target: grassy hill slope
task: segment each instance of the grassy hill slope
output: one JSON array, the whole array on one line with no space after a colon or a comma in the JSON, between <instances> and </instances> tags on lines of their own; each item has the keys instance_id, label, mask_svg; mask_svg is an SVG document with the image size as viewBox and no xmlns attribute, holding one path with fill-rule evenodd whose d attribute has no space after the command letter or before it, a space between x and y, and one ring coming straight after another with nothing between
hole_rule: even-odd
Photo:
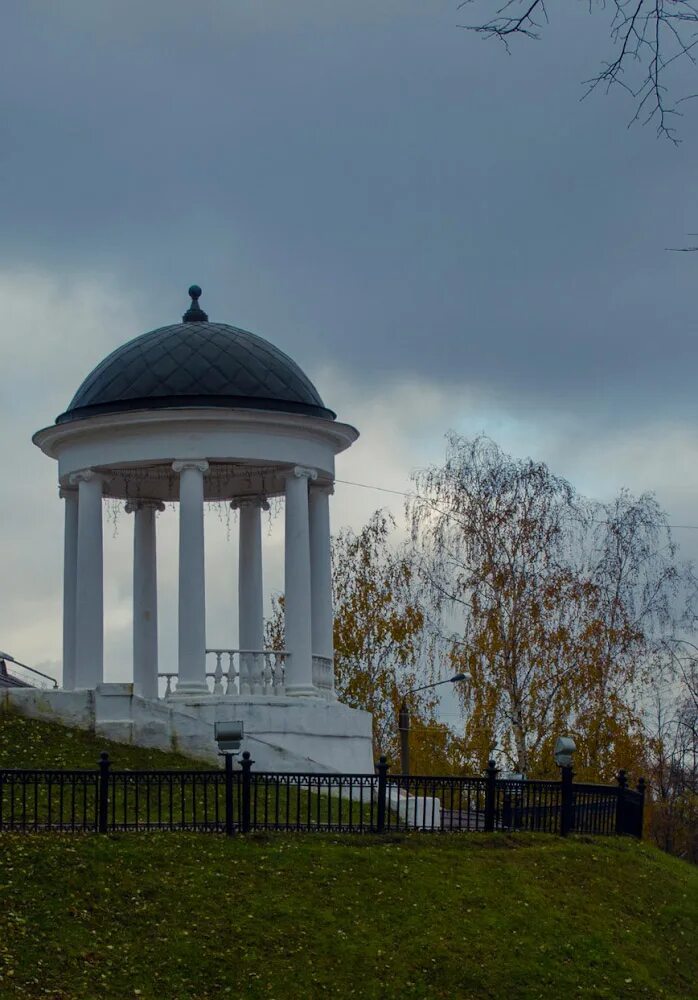
<instances>
[{"instance_id":1,"label":"grassy hill slope","mask_svg":"<svg viewBox=\"0 0 698 1000\"><path fill-rule=\"evenodd\" d=\"M192 1000L239 997L291 1000L319 997L510 998L694 998L698 971L698 870L636 842L524 835L415 835L388 838L317 835L239 837L228 840L212 835L162 834L104 836L0 835L0 998ZM49 743L30 736L36 724L0 716L0 748L10 731L28 747L24 764L44 764L41 747ZM77 753L90 753L90 764L104 741L88 748L81 733ZM1 749L0 759L7 767L7 749Z\"/></svg>"},{"instance_id":2,"label":"grassy hill slope","mask_svg":"<svg viewBox=\"0 0 698 1000\"><path fill-rule=\"evenodd\" d=\"M186 757L181 754L116 743L95 735L89 731L66 727L55 723L25 718L12 712L0 711L0 767L11 768L96 768L102 750L107 750L115 767L126 769L163 769L174 768L207 769L210 765Z\"/></svg>"}]
</instances>

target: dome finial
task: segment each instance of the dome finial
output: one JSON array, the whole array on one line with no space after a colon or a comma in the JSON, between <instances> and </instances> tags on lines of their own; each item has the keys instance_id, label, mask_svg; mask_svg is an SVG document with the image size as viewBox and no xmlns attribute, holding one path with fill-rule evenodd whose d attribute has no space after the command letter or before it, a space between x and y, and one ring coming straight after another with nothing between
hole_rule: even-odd
<instances>
[{"instance_id":1,"label":"dome finial","mask_svg":"<svg viewBox=\"0 0 698 1000\"><path fill-rule=\"evenodd\" d=\"M208 316L199 306L198 301L202 293L201 288L195 284L190 286L188 293L192 300L191 305L183 316L183 322L187 323L208 322Z\"/></svg>"}]
</instances>

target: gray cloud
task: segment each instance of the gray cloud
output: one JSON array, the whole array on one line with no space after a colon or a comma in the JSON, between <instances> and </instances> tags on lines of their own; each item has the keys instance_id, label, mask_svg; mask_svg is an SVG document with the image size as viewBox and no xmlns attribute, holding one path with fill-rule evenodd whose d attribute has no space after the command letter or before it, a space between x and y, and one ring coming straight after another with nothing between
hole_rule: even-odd
<instances>
[{"instance_id":1,"label":"gray cloud","mask_svg":"<svg viewBox=\"0 0 698 1000\"><path fill-rule=\"evenodd\" d=\"M6 28L9 45L0 71L5 147L1 163L3 230L0 261L115 275L129 287L141 329L168 321L183 308L182 291L191 279L203 283L210 314L260 331L301 359L321 356L379 383L395 374L426 373L456 386L466 381L536 400L599 410L617 420L648 405L695 413L687 362L694 361L694 259L665 253L690 226L695 131L688 117L680 150L656 141L651 129L624 130L633 106L619 95L578 103L581 85L605 50L604 22L575 11L559 18L540 45L519 45L511 58L455 27L459 18L452 3L319 4L203 2L193 9L184 3L67 4L49 11L39 3L13 7Z\"/></svg>"},{"instance_id":2,"label":"gray cloud","mask_svg":"<svg viewBox=\"0 0 698 1000\"><path fill-rule=\"evenodd\" d=\"M579 103L580 81L592 74L605 50L604 21L575 8L559 15L542 43L516 46L511 58L458 29L455 3L394 0L329 5L321 0L203 0L194 7L179 0L108 3L74 0L50 7L28 0L4 11L0 95L3 142L0 154L0 363L4 372L0 442L6 474L0 482L4 576L0 618L4 643L31 661L60 659L59 595L62 526L53 466L30 443L30 434L64 409L80 381L107 352L142 331L179 318L190 281L201 283L210 317L252 329L286 349L316 380L328 404L363 431L361 440L340 462L340 477L403 489L414 467L440 458L444 430L487 431L517 454L535 454L596 496L623 486L656 489L677 522L694 521L695 279L698 257L663 252L698 226L693 177L697 136L689 105L682 126L684 144L677 149L656 140L651 129L624 129L633 104L619 94ZM108 659L116 673L129 658L130 524L123 515L117 539L108 542ZM231 641L235 546L224 546L225 527L211 514L209 630L217 643ZM162 516L163 656L174 657L176 520ZM400 497L337 486L335 524L359 524L379 504L401 512ZM279 534L269 540L269 586L281 587ZM688 554L698 548L687 532L680 538Z\"/></svg>"}]
</instances>

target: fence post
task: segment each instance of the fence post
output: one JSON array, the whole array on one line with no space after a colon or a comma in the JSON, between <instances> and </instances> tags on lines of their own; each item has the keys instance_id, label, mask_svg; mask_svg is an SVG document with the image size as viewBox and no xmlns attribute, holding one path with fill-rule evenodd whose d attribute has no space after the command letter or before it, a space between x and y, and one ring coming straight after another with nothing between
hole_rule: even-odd
<instances>
[{"instance_id":1,"label":"fence post","mask_svg":"<svg viewBox=\"0 0 698 1000\"><path fill-rule=\"evenodd\" d=\"M561 801L560 824L560 836L566 836L573 830L574 824L573 789L573 774L572 767L568 765L561 767Z\"/></svg>"},{"instance_id":2,"label":"fence post","mask_svg":"<svg viewBox=\"0 0 698 1000\"><path fill-rule=\"evenodd\" d=\"M485 832L494 832L495 826L496 782L498 771L494 760L489 760L486 775L485 802L485 807L484 828Z\"/></svg>"},{"instance_id":3,"label":"fence post","mask_svg":"<svg viewBox=\"0 0 698 1000\"><path fill-rule=\"evenodd\" d=\"M385 829L386 806L387 790L387 780L388 764L385 756L381 756L376 766L378 777L378 787L376 833L383 833Z\"/></svg>"},{"instance_id":4,"label":"fence post","mask_svg":"<svg viewBox=\"0 0 698 1000\"><path fill-rule=\"evenodd\" d=\"M225 831L227 836L232 836L234 832L233 788L233 757L231 753L225 753Z\"/></svg>"},{"instance_id":5,"label":"fence post","mask_svg":"<svg viewBox=\"0 0 698 1000\"><path fill-rule=\"evenodd\" d=\"M643 836L644 822L644 809L646 785L645 779L641 777L638 782L637 789L640 799L637 822L636 836L641 840Z\"/></svg>"},{"instance_id":6,"label":"fence post","mask_svg":"<svg viewBox=\"0 0 698 1000\"><path fill-rule=\"evenodd\" d=\"M616 834L620 835L626 833L625 822L625 790L627 786L627 779L625 770L621 769L618 773L617 778L618 787L617 794L616 822L615 829Z\"/></svg>"},{"instance_id":7,"label":"fence post","mask_svg":"<svg viewBox=\"0 0 698 1000\"><path fill-rule=\"evenodd\" d=\"M249 832L251 825L251 767L254 762L250 759L250 755L249 751L244 751L242 757L241 763L242 777L242 803L241 828L243 833Z\"/></svg>"},{"instance_id":8,"label":"fence post","mask_svg":"<svg viewBox=\"0 0 698 1000\"><path fill-rule=\"evenodd\" d=\"M102 751L100 755L98 778L98 820L97 824L98 832L103 833L107 833L108 823L109 785L110 762L108 752Z\"/></svg>"}]
</instances>

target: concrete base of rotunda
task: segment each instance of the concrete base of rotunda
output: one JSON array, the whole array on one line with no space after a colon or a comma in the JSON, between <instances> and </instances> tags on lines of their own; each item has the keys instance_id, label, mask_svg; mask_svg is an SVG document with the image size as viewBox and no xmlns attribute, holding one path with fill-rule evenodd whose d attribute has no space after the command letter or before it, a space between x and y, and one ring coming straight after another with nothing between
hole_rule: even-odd
<instances>
[{"instance_id":1,"label":"concrete base of rotunda","mask_svg":"<svg viewBox=\"0 0 698 1000\"><path fill-rule=\"evenodd\" d=\"M374 769L371 718L369 713L318 697L272 697L261 695L229 697L210 696L184 702L188 712L194 711L212 727L215 722L240 721L244 727L243 749L249 751L258 770L306 771L313 773L339 772L346 773L372 773Z\"/></svg>"},{"instance_id":2,"label":"concrete base of rotunda","mask_svg":"<svg viewBox=\"0 0 698 1000\"><path fill-rule=\"evenodd\" d=\"M30 689L7 689L0 692L0 708L28 716L92 731L106 739L181 753L219 766L220 762L214 738L215 721L242 721L244 728L243 750L250 751L255 769L317 773L374 773L370 714L337 702L315 697L227 696L192 696L170 701L144 699L135 693L132 684L101 684L95 690L61 691Z\"/></svg>"}]
</instances>

